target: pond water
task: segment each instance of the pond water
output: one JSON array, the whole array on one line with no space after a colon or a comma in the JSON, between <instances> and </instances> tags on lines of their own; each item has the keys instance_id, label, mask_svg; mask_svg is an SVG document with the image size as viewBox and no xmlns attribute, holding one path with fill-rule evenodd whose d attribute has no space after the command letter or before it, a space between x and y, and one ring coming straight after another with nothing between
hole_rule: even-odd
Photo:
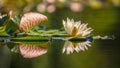
<instances>
[{"instance_id":1,"label":"pond water","mask_svg":"<svg viewBox=\"0 0 120 68\"><path fill-rule=\"evenodd\" d=\"M78 45L81 45L86 44L82 42L73 43L69 41L55 40L42 42L38 41L30 42L14 42L4 43L4 42L0 40L0 68L120 68L120 53L119 55L120 49L120 29L119 31L120 23L120 8L111 7L111 8L96 9L96 10L88 8L85 9L85 11L78 13L74 13L67 9L66 8L62 9L58 9L55 13L47 15L49 20L48 22L42 24L48 24L45 26L49 29L57 29L61 28L62 23L61 23L64 18L64 21L67 17L75 19L77 21L81 20L84 23L89 23L89 26L93 28L94 30L92 34L97 35L104 35L102 36L109 35L113 35L117 38L114 40L94 40L90 43L89 43L91 46L88 45L82 48L82 47L78 49L74 49ZM67 51L69 52L64 51L64 47L67 47L66 44L73 47L73 49L72 51L70 50L72 49L68 47ZM74 50L74 52L71 52L73 51Z\"/></svg>"},{"instance_id":2,"label":"pond water","mask_svg":"<svg viewBox=\"0 0 120 68\"><path fill-rule=\"evenodd\" d=\"M91 43L89 44L92 46L82 47L82 44L86 45L82 42L84 42L86 41L74 43L70 42L70 41L52 40L53 41L37 42L13 42L5 43L1 42L0 51L0 68L118 68L120 67L119 62L119 56L120 58L119 49L120 47L117 42L119 41L117 40L95 40ZM74 48L77 47L77 44L80 43L81 47L81 49L79 48L81 50L76 49L76 50L74 49L74 52L70 51L71 50L69 46L63 54L63 49L68 46L65 45L71 46L71 44Z\"/></svg>"}]
</instances>

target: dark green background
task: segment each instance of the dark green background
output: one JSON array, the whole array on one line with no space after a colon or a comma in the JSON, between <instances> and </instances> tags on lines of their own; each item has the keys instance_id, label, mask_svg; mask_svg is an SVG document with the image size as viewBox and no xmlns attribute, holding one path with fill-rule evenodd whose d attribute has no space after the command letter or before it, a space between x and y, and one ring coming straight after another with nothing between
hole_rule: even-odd
<instances>
[{"instance_id":1,"label":"dark green background","mask_svg":"<svg viewBox=\"0 0 120 68\"><path fill-rule=\"evenodd\" d=\"M42 25L44 25L48 28L46 29L58 29L62 27L62 22L63 18L65 21L67 17L72 18L76 21L82 20L81 21L84 23L88 23L88 26L93 28L94 30L92 33L94 36L99 35L103 36L108 35L113 35L115 36L115 40L107 40L95 41L91 44L92 46L93 47L89 47L89 49L83 52L79 52L79 53L74 52L74 53L69 55L63 54L61 52L64 41L62 41L56 40L51 43L50 44L48 47L48 53L39 57L31 59L27 59L23 58L20 54L13 53L9 51L11 50L6 46L1 46L0 49L0 68L120 68L119 61L120 63L120 53L119 55L120 49L120 12L120 8L118 7L111 6L107 7L103 7L99 9L93 9L89 7L84 7L84 9L82 12L78 12L76 13L71 11L67 8L57 8L57 10L53 13L44 13L47 17L48 15L48 22L43 23Z\"/></svg>"}]
</instances>

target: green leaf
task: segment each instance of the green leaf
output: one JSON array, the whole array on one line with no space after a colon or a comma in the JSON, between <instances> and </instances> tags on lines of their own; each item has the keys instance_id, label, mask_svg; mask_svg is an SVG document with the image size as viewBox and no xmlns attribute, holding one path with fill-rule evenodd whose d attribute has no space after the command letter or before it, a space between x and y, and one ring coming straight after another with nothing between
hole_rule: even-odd
<instances>
[{"instance_id":1,"label":"green leaf","mask_svg":"<svg viewBox=\"0 0 120 68\"><path fill-rule=\"evenodd\" d=\"M0 32L0 37L9 37L11 35L7 34L4 30L3 32Z\"/></svg>"},{"instance_id":2,"label":"green leaf","mask_svg":"<svg viewBox=\"0 0 120 68\"><path fill-rule=\"evenodd\" d=\"M21 16L20 15L18 16L13 17L15 18L10 19L8 24L6 28L6 32L9 34L13 35L15 31L19 28L20 20L21 20Z\"/></svg>"},{"instance_id":3,"label":"green leaf","mask_svg":"<svg viewBox=\"0 0 120 68\"><path fill-rule=\"evenodd\" d=\"M11 18L6 14L1 16L0 17L0 26L5 26L8 22L7 21Z\"/></svg>"},{"instance_id":4,"label":"green leaf","mask_svg":"<svg viewBox=\"0 0 120 68\"><path fill-rule=\"evenodd\" d=\"M47 37L35 36L28 36L24 37L20 37L12 38L9 40L14 41L25 41L23 42L28 41L49 41L49 38Z\"/></svg>"},{"instance_id":5,"label":"green leaf","mask_svg":"<svg viewBox=\"0 0 120 68\"><path fill-rule=\"evenodd\" d=\"M9 22L8 22L10 18L9 15L5 14L5 15L0 16L0 32L4 32L6 28L6 27Z\"/></svg>"}]
</instances>

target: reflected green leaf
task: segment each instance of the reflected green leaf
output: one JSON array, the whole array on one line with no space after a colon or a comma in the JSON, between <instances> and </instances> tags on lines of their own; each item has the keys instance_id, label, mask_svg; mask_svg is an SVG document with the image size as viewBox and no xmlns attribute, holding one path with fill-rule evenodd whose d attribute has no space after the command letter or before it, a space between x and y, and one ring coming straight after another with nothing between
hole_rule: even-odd
<instances>
[{"instance_id":1,"label":"reflected green leaf","mask_svg":"<svg viewBox=\"0 0 120 68\"><path fill-rule=\"evenodd\" d=\"M18 44L24 44L28 45L26 44L31 45L29 44L33 45L37 45L42 47L48 47L46 46L41 46L42 45L50 43L47 41L29 41L25 40L27 41L14 41L10 42L15 44L13 45Z\"/></svg>"}]
</instances>

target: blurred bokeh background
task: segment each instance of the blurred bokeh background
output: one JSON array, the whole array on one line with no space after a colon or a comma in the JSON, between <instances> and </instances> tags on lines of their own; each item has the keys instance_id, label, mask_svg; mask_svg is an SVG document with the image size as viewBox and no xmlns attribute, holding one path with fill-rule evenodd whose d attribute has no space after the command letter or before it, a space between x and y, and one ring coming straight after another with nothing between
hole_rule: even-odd
<instances>
[{"instance_id":1,"label":"blurred bokeh background","mask_svg":"<svg viewBox=\"0 0 120 68\"><path fill-rule=\"evenodd\" d=\"M48 53L39 57L31 59L26 59L21 56L22 55L12 53L7 46L4 46L0 47L0 68L120 68L119 61L120 63L120 53L119 55L120 49L120 27L119 29L120 23L120 0L0 0L0 15L7 13L11 10L14 12L14 15L21 14L19 13L34 12L38 12L43 14L47 16L48 17L48 21L44 23L40 24L43 25L44 25L48 28L46 29L58 29L62 28L62 20L66 20L67 17L71 19L73 18L76 22L77 21L81 20L82 23L88 23L88 26L93 28L95 30L91 33L95 36L98 35L104 36L106 35L110 36L113 35L115 36L115 40L108 40L94 41L91 45L93 46L86 51L78 53L74 53L69 55L63 54L61 53L62 45L64 45L64 41L53 41L53 43L50 43L50 45L48 49Z\"/></svg>"}]
</instances>

